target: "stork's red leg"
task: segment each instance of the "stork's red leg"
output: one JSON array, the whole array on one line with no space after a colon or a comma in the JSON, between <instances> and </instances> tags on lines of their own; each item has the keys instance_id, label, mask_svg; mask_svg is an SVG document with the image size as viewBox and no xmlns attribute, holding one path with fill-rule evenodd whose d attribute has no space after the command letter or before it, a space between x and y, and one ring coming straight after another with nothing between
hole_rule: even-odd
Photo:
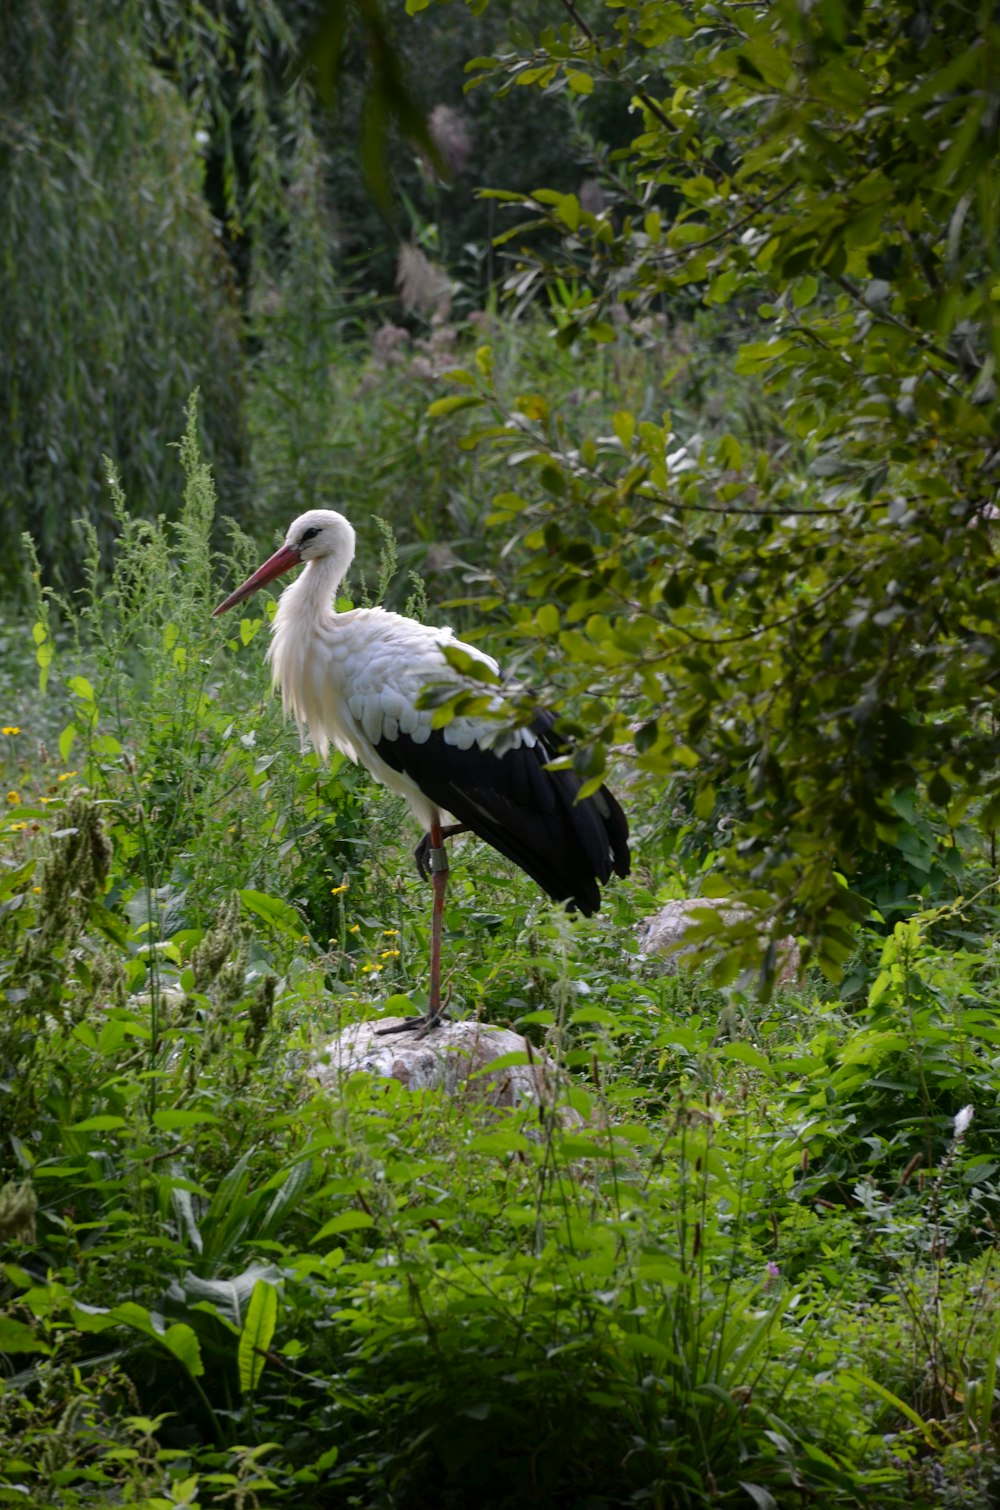
<instances>
[{"instance_id":1,"label":"stork's red leg","mask_svg":"<svg viewBox=\"0 0 1000 1510\"><path fill-rule=\"evenodd\" d=\"M447 884L448 864L441 824L439 820L430 826L430 848L429 855L433 889L433 902L430 959L430 977L427 1027L434 1026L441 1015L440 996L441 950L445 896Z\"/></svg>"},{"instance_id":2,"label":"stork's red leg","mask_svg":"<svg viewBox=\"0 0 1000 1510\"><path fill-rule=\"evenodd\" d=\"M448 862L444 841L453 833L463 831L460 824L443 828L438 817L430 826L430 830L418 850L418 867L426 878L425 864L429 864L429 872L433 887L433 902L431 935L429 992L427 1013L421 1018L406 1018L402 1022L375 1030L378 1036L394 1035L403 1032L413 1032L417 1038L422 1037L440 1024L443 1014L440 1000L441 952L445 895L447 886Z\"/></svg>"}]
</instances>

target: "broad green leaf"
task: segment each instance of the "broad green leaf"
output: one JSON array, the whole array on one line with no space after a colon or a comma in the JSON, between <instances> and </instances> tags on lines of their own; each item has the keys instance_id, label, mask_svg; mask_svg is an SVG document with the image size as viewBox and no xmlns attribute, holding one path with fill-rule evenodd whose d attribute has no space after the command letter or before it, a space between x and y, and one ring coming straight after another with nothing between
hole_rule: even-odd
<instances>
[{"instance_id":1,"label":"broad green leaf","mask_svg":"<svg viewBox=\"0 0 1000 1510\"><path fill-rule=\"evenodd\" d=\"M743 1042L737 1041L724 1044L720 1052L722 1058L746 1064L755 1068L770 1076L774 1073L773 1067L768 1059L750 1044Z\"/></svg>"},{"instance_id":2,"label":"broad green leaf","mask_svg":"<svg viewBox=\"0 0 1000 1510\"><path fill-rule=\"evenodd\" d=\"M26 1324L9 1317L0 1316L0 1354L32 1353L49 1354L52 1350L48 1344L37 1336L31 1327Z\"/></svg>"},{"instance_id":3,"label":"broad green leaf","mask_svg":"<svg viewBox=\"0 0 1000 1510\"><path fill-rule=\"evenodd\" d=\"M329 1236L366 1229L374 1225L374 1218L364 1211L348 1210L340 1213L321 1227L311 1240L314 1244Z\"/></svg>"},{"instance_id":4,"label":"broad green leaf","mask_svg":"<svg viewBox=\"0 0 1000 1510\"><path fill-rule=\"evenodd\" d=\"M283 933L301 940L303 929L302 922L295 910L281 899L252 889L244 889L239 892L240 899L247 910L262 918Z\"/></svg>"},{"instance_id":5,"label":"broad green leaf","mask_svg":"<svg viewBox=\"0 0 1000 1510\"><path fill-rule=\"evenodd\" d=\"M205 1111L178 1109L163 1109L155 1112L153 1118L154 1125L163 1130L186 1130L192 1127L207 1124L218 1124L220 1120L218 1116Z\"/></svg>"},{"instance_id":6,"label":"broad green leaf","mask_svg":"<svg viewBox=\"0 0 1000 1510\"><path fill-rule=\"evenodd\" d=\"M237 1360L240 1388L243 1395L256 1390L266 1361L264 1355L270 1347L277 1321L278 1297L276 1287L264 1280L258 1280L254 1287L239 1340Z\"/></svg>"}]
</instances>

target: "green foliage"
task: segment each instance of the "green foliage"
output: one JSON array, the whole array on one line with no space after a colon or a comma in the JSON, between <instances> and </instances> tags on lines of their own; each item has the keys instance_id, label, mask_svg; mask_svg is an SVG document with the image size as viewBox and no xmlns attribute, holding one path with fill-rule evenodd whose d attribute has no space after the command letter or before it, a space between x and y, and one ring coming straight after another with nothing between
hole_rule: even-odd
<instances>
[{"instance_id":1,"label":"green foliage","mask_svg":"<svg viewBox=\"0 0 1000 1510\"><path fill-rule=\"evenodd\" d=\"M76 579L82 519L107 548L115 526L102 474L101 453L118 455L128 492L156 507L171 497L171 460L164 444L164 416L175 427L191 388L200 383L209 399L209 438L214 459L228 491L247 462L241 414L241 338L234 290L218 251L202 189L202 171L190 118L174 87L145 59L138 5L15 4L9 11L0 82L5 102L0 134L0 192L5 208L0 235L0 455L3 459L1 544L7 583L13 586L22 530L34 532L46 568Z\"/></svg>"},{"instance_id":2,"label":"green foliage","mask_svg":"<svg viewBox=\"0 0 1000 1510\"><path fill-rule=\"evenodd\" d=\"M0 1340L22 1369L0 1396L5 1429L1 1468L55 1505L85 1503L86 1485L143 1483L148 1494L217 1493L251 1462L274 1503L348 1504L363 1482L368 1503L494 1504L595 1494L612 1506L642 1496L684 1506L752 1484L759 1504L806 1485L827 1504L899 1504L916 1449L936 1460L985 1438L983 1386L956 1415L955 1400L979 1378L997 1325L986 1270L967 1275L926 1242L937 1220L933 1205L879 1217L879 1241L865 1262L880 1297L879 1349L873 1349L859 1257L873 1213L794 1202L801 1136L780 1106L784 1067L739 1040L717 1042L714 1021L687 1018L657 978L620 992L619 1012L582 1006L560 1032L554 1012L547 1046L568 1061L602 1061L611 1075L566 1082L568 1103L592 1120L580 1129L528 1109L505 1115L356 1076L330 1095L274 1075L274 1055L247 1058L232 1037L201 1053L196 1093L183 1069L201 1031L195 1019L168 1027L159 1110L148 1120L127 1036L106 1033L113 1022L144 1026L142 1003L51 1030L51 1054L75 1089L43 1136L19 1147L40 1197L39 1236L5 1264L8 1319ZM619 1097L630 1079L629 1056L639 1035L676 1064L665 1114L638 1118ZM930 1330L941 1396L933 1398L908 1361ZM295 991L285 992L285 1031L296 1032ZM890 1420L897 1424L892 1453L873 1445ZM949 1201L961 1202L960 1186L942 1169ZM810 1259L802 1238L807 1218L817 1233ZM906 1283L891 1278L902 1256Z\"/></svg>"},{"instance_id":3,"label":"green foliage","mask_svg":"<svg viewBox=\"0 0 1000 1510\"><path fill-rule=\"evenodd\" d=\"M896 1054L917 1053L933 1105L914 1094L939 1160L924 1186L902 1169L913 1112L896 1094L874 1099L862 1126L853 1067L865 1032L793 999L759 1025L704 984L623 969L634 913L625 887L605 918L574 925L524 899L474 858L475 883L459 864L447 922L454 1005L519 1017L556 1061L563 1104L587 1120L580 1126L530 1108L507 1114L359 1077L320 1093L302 1073L341 1014L367 1013L390 990L400 951L423 951L424 898L392 891L396 929L353 879L341 939L368 937L369 969L303 947L293 908L279 895L245 886L209 928L175 927L168 896L153 916L127 903L148 862L158 882L185 851L194 889L221 901L228 885L213 833L148 822L136 853L122 843L128 786L72 796L70 834L30 838L14 822L8 844L46 846L7 868L22 901L4 916L9 954L22 959L42 926L53 963L45 1005L8 976L4 1039L6 1164L33 1210L5 1229L3 1349L18 1366L0 1393L2 1481L54 1506L83 1504L96 1489L171 1503L215 1502L241 1486L267 1504L376 1504L505 1504L530 1498L701 1505L722 1493L777 1504L803 1485L829 1505L934 1504L942 1469L922 1495L920 1462L948 1465L949 1483L982 1486L977 1449L991 1440L997 1321L977 1224L992 1198L981 1147L996 1137L987 1119L949 1146L946 1120L969 1091L986 1108L994 1076L975 1034L951 1044L936 979L986 983L991 962L941 955L913 930L889 942L871 1010L909 1015ZM207 575L210 487L192 441L186 436L185 588L166 533L125 529L117 574L88 600L70 688L92 788L105 781L101 707L118 703L131 713L129 756L140 784L162 745L169 708L180 732L192 707L201 742L224 761L213 700L192 703L183 676L205 659L219 675ZM224 648L220 700L260 708L253 641ZM843 1199L830 1154L854 1160L863 1198ZM249 767L223 791L210 785L220 817L242 804ZM247 962L271 954L283 972L266 997ZM139 657L127 584L138 580L147 612ZM54 915L37 917L31 879L49 874ZM819 1034L832 1095L815 1104ZM179 637L163 651L159 605L169 603ZM872 1350L867 1312L879 1306L881 1348ZM187 743L176 734L175 767L184 772ZM69 841L77 890L64 890ZM95 809L116 835L110 854ZM866 1161L877 1129L886 1152Z\"/></svg>"},{"instance_id":4,"label":"green foliage","mask_svg":"<svg viewBox=\"0 0 1000 1510\"><path fill-rule=\"evenodd\" d=\"M453 1007L518 1020L554 1060L562 1110L504 1113L358 1077L320 1093L303 1072L337 1022L398 1004L426 949L426 903L370 852L325 891L339 918L326 951L302 877L322 862L274 829L305 803L297 763L343 844L362 798L296 755L261 687L260 621L245 621L232 641L210 616L213 487L198 452L194 406L180 450L185 496L176 525L133 522L113 481L120 550L109 576L92 552L88 591L75 604L42 594L33 643L51 699L63 685L74 723L63 727L59 761L78 761L69 795L7 735L18 774L3 838L3 1225L4 1349L18 1366L0 1393L2 1483L54 1505L83 1504L95 1490L175 1505L240 1492L298 1505L365 1502L481 1504L578 1498L699 1505L722 1493L779 1503L798 1485L831 1504L895 1504L911 1494L916 1451L976 1484L976 1447L991 1439L996 1322L985 1277L962 1276L962 1254L983 1267L981 1224L992 1200L989 1118L948 1142L956 1098L993 1101L989 1034L975 1007L939 1022L957 982L983 993L991 962L940 953L914 928L888 943L869 1024L841 1024L799 1000L757 1025L706 985L631 971L631 930L649 895L618 888L604 917L570 924L481 857L458 862L446 920ZM853 1069L891 1001L902 1060L915 1062L913 1104L876 1097L863 1123ZM273 723L273 763L233 738L233 711L250 704L258 737ZM903 1169L914 1116L929 1150L925 1184ZM876 1301L893 1346L873 1357L862 1318ZM368 800L363 825L380 839L397 808ZM935 1391L910 1357L929 1347ZM238 857L224 838L238 817L245 843ZM830 1094L814 1105L819 1057ZM921 1298L930 1284L942 1299L932 1313ZM958 1314L971 1284L983 1299ZM836 1160L856 1170L853 1194Z\"/></svg>"},{"instance_id":5,"label":"green foliage","mask_svg":"<svg viewBox=\"0 0 1000 1510\"><path fill-rule=\"evenodd\" d=\"M632 736L639 767L669 781L706 823L720 804L731 817L717 884L767 911L775 938L790 929L807 935L824 972L836 979L852 950L852 927L866 909L841 878L857 882L878 850L901 836L898 794L917 793L945 828L942 860L962 822L992 833L1000 770L990 688L996 675L993 446L997 411L996 186L994 137L982 130L982 81L992 73L1000 34L992 11L904 6L735 5L612 7L469 66L501 91L576 89L581 73L599 89L642 72L635 100L643 128L614 162L614 214L556 189L493 194L499 206L531 215L504 235L516 263L506 283L512 298L548 288L557 340L573 351L629 344L652 308L671 311L694 298L714 309L731 308L741 344L735 370L781 405L780 430L762 437L736 425L711 435L671 413L671 373L646 411L622 405L607 428L595 430L540 391L518 394L497 381L487 360L454 377L478 416L464 443L505 460L509 479L495 495L492 523L519 546L519 627L546 668L553 638L576 673L569 691L592 696L572 717L587 741L576 757L580 773L599 780L610 744ZM529 249L537 227L560 240L556 254Z\"/></svg>"},{"instance_id":6,"label":"green foliage","mask_svg":"<svg viewBox=\"0 0 1000 1510\"><path fill-rule=\"evenodd\" d=\"M854 1182L883 1178L887 1165L906 1170L897 1197L920 1171L920 1189L950 1143L953 1117L967 1104L979 1109L974 1130L963 1140L963 1179L973 1200L988 1212L1000 1194L992 1152L996 1142L991 1090L998 1034L993 1007L993 961L988 951L934 946L930 931L943 922L944 909L897 925L882 949L881 965L868 994L867 1007L838 1028L827 1026L807 1045L794 1067L811 1072L814 1085L802 1085L801 1112L809 1126L810 1157L802 1188L818 1194L833 1186L840 1196L854 1188Z\"/></svg>"},{"instance_id":7,"label":"green foliage","mask_svg":"<svg viewBox=\"0 0 1000 1510\"><path fill-rule=\"evenodd\" d=\"M29 644L49 700L65 707L49 751L31 748L29 724L4 726L8 805L0 841L1 1300L0 1489L55 1507L114 1497L150 1504L426 1505L541 1503L779 1504L802 1491L832 1506L934 1505L983 1490L995 1435L997 1316L991 1279L995 1076L987 1001L996 966L991 946L955 950L959 916L932 915L889 938L866 1018L792 992L765 1014L703 980L661 974L635 960L634 926L655 900L639 881L610 890L603 917L570 922L478 844L456 852L446 925L452 1009L519 1023L551 1060L557 1106L505 1111L358 1075L320 1090L311 1071L337 1026L421 1001L428 919L392 798L363 794L357 774L298 753L263 685L262 618L227 627L211 618L213 482L199 454L194 405L179 451L185 494L175 525L133 520L110 472L120 545L108 572L91 544L86 592L70 602L43 591ZM658 794L634 793L635 832L652 831ZM968 1099L977 1117L958 1134L951 1119ZM380 587L394 571L392 540L385 534ZM251 548L234 535L237 574Z\"/></svg>"}]
</instances>

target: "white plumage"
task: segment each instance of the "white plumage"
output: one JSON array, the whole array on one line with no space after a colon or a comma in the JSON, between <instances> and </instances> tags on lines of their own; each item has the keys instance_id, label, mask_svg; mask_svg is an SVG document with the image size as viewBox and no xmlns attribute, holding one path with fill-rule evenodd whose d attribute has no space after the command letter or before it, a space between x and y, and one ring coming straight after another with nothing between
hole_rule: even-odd
<instances>
[{"instance_id":1,"label":"white plumage","mask_svg":"<svg viewBox=\"0 0 1000 1510\"><path fill-rule=\"evenodd\" d=\"M540 710L530 726L510 731L488 717L458 716L441 729L433 729L431 712L418 706L420 692L430 683L445 683L486 696L488 687L452 667L441 648L451 644L498 675L497 662L476 648L457 640L450 628L428 626L379 608L336 612L332 601L354 557L355 533L347 519L331 510L310 510L292 523L283 546L214 611L220 614L287 570L305 562L307 568L282 594L273 623L269 660L287 714L293 715L321 757L333 746L404 798L429 837L417 850L421 872L428 852L433 860L438 948L446 869L442 833L443 818L453 815L456 828L470 828L525 869L552 897L591 913L599 904L599 884L629 871L627 823L616 801L606 789L580 800L578 781L571 773L546 769L560 748L551 715ZM438 1021L433 937L430 1025Z\"/></svg>"},{"instance_id":2,"label":"white plumage","mask_svg":"<svg viewBox=\"0 0 1000 1510\"><path fill-rule=\"evenodd\" d=\"M490 656L458 640L449 627L431 627L379 608L334 612L332 602L354 554L355 531L346 519L332 511L313 510L297 519L289 532L289 541L316 527L324 533L310 540L300 558L313 566L283 592L272 625L272 642L268 652L274 685L281 690L284 709L309 736L314 749L324 758L331 745L405 798L425 831L433 821L433 808L412 778L388 765L375 748L384 740L396 742L402 734L418 745L426 744L432 733L431 711L417 707L421 689L434 681L464 681L445 658L441 646L452 643L499 675L499 666ZM495 721L458 716L442 730L444 744L455 749L486 748L501 730ZM536 743L531 729L509 732L506 741L514 747ZM312 554L322 544L336 547L323 556Z\"/></svg>"}]
</instances>

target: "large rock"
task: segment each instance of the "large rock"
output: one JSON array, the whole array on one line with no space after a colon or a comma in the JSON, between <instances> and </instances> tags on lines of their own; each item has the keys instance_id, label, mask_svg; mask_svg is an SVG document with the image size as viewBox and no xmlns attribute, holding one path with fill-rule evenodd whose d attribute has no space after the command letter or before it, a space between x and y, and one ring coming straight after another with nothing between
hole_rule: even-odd
<instances>
[{"instance_id":1,"label":"large rock","mask_svg":"<svg viewBox=\"0 0 1000 1510\"><path fill-rule=\"evenodd\" d=\"M690 898L669 901L656 913L645 920L639 927L640 955L644 957L655 955L663 957L665 969L674 971L680 959L703 953L709 941L703 937L694 942L690 937L691 931L703 925L706 920L704 910L711 912L718 921L718 933L722 933L731 926L752 917L752 911L743 904L726 900L704 898ZM778 942L776 983L782 986L798 979L801 969L800 952L795 937L787 936ZM760 935L762 942L767 937L761 928ZM715 958L722 950L714 950Z\"/></svg>"},{"instance_id":2,"label":"large rock","mask_svg":"<svg viewBox=\"0 0 1000 1510\"><path fill-rule=\"evenodd\" d=\"M477 1101L500 1108L511 1108L527 1104L551 1106L555 1098L555 1067L540 1051L512 1031L472 1021L449 1021L421 1038L416 1031L380 1036L378 1030L404 1021L396 1017L349 1025L330 1041L321 1059L312 1064L309 1072L324 1086L333 1087L345 1075L361 1072L396 1080L410 1091L437 1088L464 1102ZM527 1054L528 1062L504 1065L490 1070L491 1063L513 1053ZM562 1125L577 1125L582 1119L568 1107L559 1107Z\"/></svg>"}]
</instances>

